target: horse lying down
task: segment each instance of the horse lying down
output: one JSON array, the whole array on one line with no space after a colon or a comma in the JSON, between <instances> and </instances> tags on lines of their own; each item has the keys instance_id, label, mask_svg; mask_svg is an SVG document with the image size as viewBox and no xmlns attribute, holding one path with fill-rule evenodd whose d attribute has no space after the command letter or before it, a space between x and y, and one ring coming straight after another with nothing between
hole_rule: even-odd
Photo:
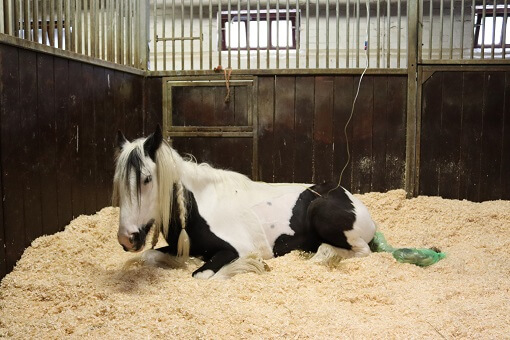
<instances>
[{"instance_id":1,"label":"horse lying down","mask_svg":"<svg viewBox=\"0 0 510 340\"><path fill-rule=\"evenodd\" d=\"M192 275L197 278L228 278L240 272L252 271L259 272L264 270L264 264L262 260L284 255L293 250L301 250L315 253L311 260L325 264L333 257L347 258L367 256L371 252L368 244L374 237L376 227L366 207L355 197L344 188L326 184L294 184L280 183L272 184L252 181L244 175L185 160L163 139L159 125L152 135L129 142L119 131L113 194L114 204L120 207L118 241L125 251L136 252L143 250L149 230L155 227L152 245L156 244L158 235L161 231L169 246L143 252L142 260L153 264L179 266L190 256L200 258L205 262Z\"/></svg>"}]
</instances>

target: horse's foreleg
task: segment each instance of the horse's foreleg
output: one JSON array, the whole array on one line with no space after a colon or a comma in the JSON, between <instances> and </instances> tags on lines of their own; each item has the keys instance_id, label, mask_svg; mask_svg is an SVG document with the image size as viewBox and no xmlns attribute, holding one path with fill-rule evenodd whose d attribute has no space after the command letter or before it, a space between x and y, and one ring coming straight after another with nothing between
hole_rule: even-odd
<instances>
[{"instance_id":1,"label":"horse's foreleg","mask_svg":"<svg viewBox=\"0 0 510 340\"><path fill-rule=\"evenodd\" d=\"M204 265L199 268L193 273L193 277L203 279L209 279L215 274L223 267L229 264L234 261L239 257L236 251L230 250L223 250L218 252L208 261Z\"/></svg>"}]
</instances>

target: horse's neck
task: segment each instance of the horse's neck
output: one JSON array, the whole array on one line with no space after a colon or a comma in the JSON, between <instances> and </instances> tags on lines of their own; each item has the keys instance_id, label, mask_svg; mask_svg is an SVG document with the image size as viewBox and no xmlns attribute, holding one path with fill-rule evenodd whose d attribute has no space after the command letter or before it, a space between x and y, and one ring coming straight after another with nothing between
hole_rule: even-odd
<instances>
[{"instance_id":1,"label":"horse's neck","mask_svg":"<svg viewBox=\"0 0 510 340\"><path fill-rule=\"evenodd\" d=\"M200 169L200 166L194 162L185 160L172 148L172 157L175 161L179 179L186 188L192 192L196 192L202 190L211 180L210 176L205 176L203 169Z\"/></svg>"}]
</instances>

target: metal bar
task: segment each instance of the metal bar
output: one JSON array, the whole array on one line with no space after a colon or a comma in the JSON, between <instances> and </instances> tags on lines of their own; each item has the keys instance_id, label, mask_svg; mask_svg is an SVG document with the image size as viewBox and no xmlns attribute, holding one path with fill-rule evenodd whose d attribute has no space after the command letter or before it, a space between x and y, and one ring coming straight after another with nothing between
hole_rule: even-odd
<instances>
[{"instance_id":1,"label":"metal bar","mask_svg":"<svg viewBox=\"0 0 510 340\"><path fill-rule=\"evenodd\" d=\"M310 29L309 22L309 0L306 0L306 50L305 67L308 68L309 68L309 33Z\"/></svg>"},{"instance_id":2,"label":"metal bar","mask_svg":"<svg viewBox=\"0 0 510 340\"><path fill-rule=\"evenodd\" d=\"M15 20L14 29L14 36L19 37L21 37L20 32L21 34L22 26L22 15L21 2L19 1L15 1L14 6L14 22Z\"/></svg>"},{"instance_id":3,"label":"metal bar","mask_svg":"<svg viewBox=\"0 0 510 340\"><path fill-rule=\"evenodd\" d=\"M31 31L30 20L31 22L30 15L30 1L26 0L28 1L24 1L23 15L24 27L24 39L26 40L33 41L32 34L31 36Z\"/></svg>"},{"instance_id":4,"label":"metal bar","mask_svg":"<svg viewBox=\"0 0 510 340\"><path fill-rule=\"evenodd\" d=\"M267 34L266 40L267 38L266 49L266 68L270 69L270 51L269 53L271 41L270 13L270 3L268 0L266 3L266 19L267 31L266 36Z\"/></svg>"},{"instance_id":5,"label":"metal bar","mask_svg":"<svg viewBox=\"0 0 510 340\"><path fill-rule=\"evenodd\" d=\"M247 56L247 69L251 69L251 57L250 53L251 49L250 37L250 33L251 13L251 7L250 0L248 0L247 3L247 12L246 31L246 36Z\"/></svg>"},{"instance_id":6,"label":"metal bar","mask_svg":"<svg viewBox=\"0 0 510 340\"><path fill-rule=\"evenodd\" d=\"M494 59L495 41L496 22L497 1L498 0L494 0L493 5L493 21L492 32L491 51L491 59Z\"/></svg>"},{"instance_id":7,"label":"metal bar","mask_svg":"<svg viewBox=\"0 0 510 340\"><path fill-rule=\"evenodd\" d=\"M349 59L350 51L350 0L347 0L346 3L346 52L346 68L350 68L350 57Z\"/></svg>"},{"instance_id":8,"label":"metal bar","mask_svg":"<svg viewBox=\"0 0 510 340\"><path fill-rule=\"evenodd\" d=\"M222 10L221 5L222 1L218 1L218 13L217 24L219 28L218 41L218 66L222 65L222 59L223 39L223 33L226 28L227 27L223 27L222 20L222 16L221 14Z\"/></svg>"},{"instance_id":9,"label":"metal bar","mask_svg":"<svg viewBox=\"0 0 510 340\"><path fill-rule=\"evenodd\" d=\"M453 57L453 41L454 35L453 37L454 31L454 1L452 0L450 2L450 35L449 54L449 59L452 59Z\"/></svg>"},{"instance_id":10,"label":"metal bar","mask_svg":"<svg viewBox=\"0 0 510 340\"><path fill-rule=\"evenodd\" d=\"M0 19L0 33L5 34L5 30L4 29L5 25L4 18L8 18L10 15L10 13L6 12L4 9L4 5L3 1L4 0L0 1L0 14L1 12ZM7 15L4 14L7 13Z\"/></svg>"},{"instance_id":11,"label":"metal bar","mask_svg":"<svg viewBox=\"0 0 510 340\"><path fill-rule=\"evenodd\" d=\"M471 13L471 40L470 55L470 59L473 59L474 57L474 46L476 45L475 36L475 29L474 29L476 24L475 21L475 8L476 10L475 4L475 0L472 0Z\"/></svg>"},{"instance_id":12,"label":"metal bar","mask_svg":"<svg viewBox=\"0 0 510 340\"><path fill-rule=\"evenodd\" d=\"M184 36L184 0L181 0L181 33L180 31L181 36ZM181 40L181 70L183 70L185 69L184 65L185 60L184 49L184 40Z\"/></svg>"},{"instance_id":13,"label":"metal bar","mask_svg":"<svg viewBox=\"0 0 510 340\"><path fill-rule=\"evenodd\" d=\"M484 59L485 53L485 28L486 10L486 2L487 1L483 0L482 18L481 22L482 28L482 34L481 53L481 58Z\"/></svg>"},{"instance_id":14,"label":"metal bar","mask_svg":"<svg viewBox=\"0 0 510 340\"><path fill-rule=\"evenodd\" d=\"M356 5L356 52L356 67L359 68L359 57L360 29L360 0L357 0Z\"/></svg>"},{"instance_id":15,"label":"metal bar","mask_svg":"<svg viewBox=\"0 0 510 340\"><path fill-rule=\"evenodd\" d=\"M335 34L336 42L335 40L336 48L335 55L336 65L335 63L336 68L339 68L339 36L340 32L339 23L339 0L336 0L335 8L336 20L336 30Z\"/></svg>"},{"instance_id":16,"label":"metal bar","mask_svg":"<svg viewBox=\"0 0 510 340\"><path fill-rule=\"evenodd\" d=\"M380 28L381 24L380 11L380 0L377 0L376 7L377 29L376 27L377 32L376 45L376 67L380 69L380 56L381 52L380 39ZM368 50L368 45L367 48Z\"/></svg>"},{"instance_id":17,"label":"metal bar","mask_svg":"<svg viewBox=\"0 0 510 340\"><path fill-rule=\"evenodd\" d=\"M203 70L203 0L200 0L199 5L199 32L200 36L199 53L200 54L199 65L200 70Z\"/></svg>"},{"instance_id":18,"label":"metal bar","mask_svg":"<svg viewBox=\"0 0 510 340\"><path fill-rule=\"evenodd\" d=\"M507 5L507 0L504 0L504 9L503 20L503 24L502 31L503 29L502 39L501 44L502 42L502 58L505 59L506 59L506 38L507 18L507 9L508 3Z\"/></svg>"},{"instance_id":19,"label":"metal bar","mask_svg":"<svg viewBox=\"0 0 510 340\"><path fill-rule=\"evenodd\" d=\"M91 33L90 31L91 49L91 55L92 57L96 57L96 32L97 28L96 15L96 5L97 1L96 0L92 0L89 2L90 6L90 25ZM63 0L57 0L60 2ZM62 6L59 6L59 10L60 8ZM61 31L59 28L59 32ZM60 19L59 22L61 21Z\"/></svg>"},{"instance_id":20,"label":"metal bar","mask_svg":"<svg viewBox=\"0 0 510 340\"><path fill-rule=\"evenodd\" d=\"M63 47L63 25L62 20L63 22L62 4L62 0L57 0L57 26L58 44L58 48L62 49Z\"/></svg>"},{"instance_id":21,"label":"metal bar","mask_svg":"<svg viewBox=\"0 0 510 340\"><path fill-rule=\"evenodd\" d=\"M162 22L162 36L165 37L166 37L166 4L167 0L164 0L163 3ZM163 44L163 69L167 71L166 58L167 60L166 55L167 51L166 50L167 45L165 41ZM160 41L162 40L157 39L156 42ZM158 13L154 14L157 15L157 14Z\"/></svg>"},{"instance_id":22,"label":"metal bar","mask_svg":"<svg viewBox=\"0 0 510 340\"><path fill-rule=\"evenodd\" d=\"M41 0L41 30L42 28L41 36L41 40L42 44L46 45L47 43L48 38L47 33L48 35L47 15L47 5L46 0ZM11 1L7 2L10 3L10 2Z\"/></svg>"},{"instance_id":23,"label":"metal bar","mask_svg":"<svg viewBox=\"0 0 510 340\"><path fill-rule=\"evenodd\" d=\"M326 0L326 43L326 62L325 67L328 68L329 68L329 4L330 6L329 0Z\"/></svg>"},{"instance_id":24,"label":"metal bar","mask_svg":"<svg viewBox=\"0 0 510 340\"><path fill-rule=\"evenodd\" d=\"M443 13L444 7L444 0L441 0L440 3L440 31L438 37L440 37L439 40L439 59L443 59L443 52L442 43L443 35L444 17Z\"/></svg>"},{"instance_id":25,"label":"metal bar","mask_svg":"<svg viewBox=\"0 0 510 340\"><path fill-rule=\"evenodd\" d=\"M286 3L286 47L286 67L288 70L289 66L289 43L290 45L289 36L289 22L290 24L289 15L289 0L287 0ZM290 25L290 32L292 32L292 25Z\"/></svg>"},{"instance_id":26,"label":"metal bar","mask_svg":"<svg viewBox=\"0 0 510 340\"><path fill-rule=\"evenodd\" d=\"M212 0L209 0L209 69L211 69L213 68L212 59L212 49L213 51L212 42ZM218 30L219 35L221 35L221 30L222 29ZM220 54L221 52L222 51L217 52ZM221 27L221 24L218 26Z\"/></svg>"},{"instance_id":27,"label":"metal bar","mask_svg":"<svg viewBox=\"0 0 510 340\"><path fill-rule=\"evenodd\" d=\"M279 18L279 1L276 1L276 46L276 69L277 69L281 68L279 66L280 57L279 53L280 41L280 36L279 31L280 33Z\"/></svg>"},{"instance_id":28,"label":"metal bar","mask_svg":"<svg viewBox=\"0 0 510 340\"><path fill-rule=\"evenodd\" d=\"M158 48L157 44L158 40L157 29L158 20L157 15L157 1L154 1L153 6L153 39L154 61L154 70L158 70ZM172 49L174 64L175 67L175 56L174 49ZM174 28L174 19L172 22L172 36L174 36L173 32ZM172 8L172 12L174 16L175 10L175 8Z\"/></svg>"},{"instance_id":29,"label":"metal bar","mask_svg":"<svg viewBox=\"0 0 510 340\"><path fill-rule=\"evenodd\" d=\"M387 64L386 68L390 68L390 59L391 43L390 39L391 33L391 27L390 23L391 15L391 10L390 1L387 1L387 47Z\"/></svg>"},{"instance_id":30,"label":"metal bar","mask_svg":"<svg viewBox=\"0 0 510 340\"><path fill-rule=\"evenodd\" d=\"M400 68L401 50L401 0L398 0L397 5L397 33L398 31L397 38L397 68Z\"/></svg>"},{"instance_id":31,"label":"metal bar","mask_svg":"<svg viewBox=\"0 0 510 340\"><path fill-rule=\"evenodd\" d=\"M127 57L126 65L133 65L133 14L134 16L133 9L133 1L135 0L128 0L127 17L127 29L124 29L127 31L126 42L126 59ZM122 49L122 44L121 46L121 51ZM122 34L122 32L119 33Z\"/></svg>"},{"instance_id":32,"label":"metal bar","mask_svg":"<svg viewBox=\"0 0 510 340\"><path fill-rule=\"evenodd\" d=\"M296 52L295 67L299 69L300 59L300 34L301 36L300 29L301 24L300 13L300 9L299 2L300 1L296 0L296 9L295 26L295 30L296 44L295 48Z\"/></svg>"},{"instance_id":33,"label":"metal bar","mask_svg":"<svg viewBox=\"0 0 510 340\"><path fill-rule=\"evenodd\" d=\"M370 64L370 47L371 47L369 31L370 33L370 20L366 19L366 29L365 33L366 45L365 50L366 48L366 53L365 55L367 60L366 65L368 68ZM366 2L366 17L368 18L370 14L370 2ZM376 51L377 55L378 57L380 54L380 50ZM378 38L380 36L379 31L377 34ZM360 16L361 18L361 13Z\"/></svg>"},{"instance_id":34,"label":"metal bar","mask_svg":"<svg viewBox=\"0 0 510 340\"><path fill-rule=\"evenodd\" d=\"M256 17L257 27L257 59L256 57L257 63L257 69L261 68L260 67L260 1L257 1L257 7L256 9L257 13Z\"/></svg>"},{"instance_id":35,"label":"metal bar","mask_svg":"<svg viewBox=\"0 0 510 340\"><path fill-rule=\"evenodd\" d=\"M83 33L84 31L84 54L89 55L89 33L90 27L89 20L90 16L88 4L88 0L83 2L84 10L83 8L84 14L83 22L84 26Z\"/></svg>"},{"instance_id":36,"label":"metal bar","mask_svg":"<svg viewBox=\"0 0 510 340\"><path fill-rule=\"evenodd\" d=\"M190 40L190 69L193 70L194 68L194 59L193 40ZM190 36L193 36L193 2L190 2Z\"/></svg>"},{"instance_id":37,"label":"metal bar","mask_svg":"<svg viewBox=\"0 0 510 340\"><path fill-rule=\"evenodd\" d=\"M231 27L232 29L231 20L231 0L228 0L227 9L227 18L228 32L227 41L228 55L227 59L228 59L227 63L229 68L231 67L231 41L232 43L231 34Z\"/></svg>"},{"instance_id":38,"label":"metal bar","mask_svg":"<svg viewBox=\"0 0 510 340\"><path fill-rule=\"evenodd\" d=\"M115 33L115 58L116 62L120 64L129 65L127 57L128 56L127 45L127 33L129 24L128 23L128 14L129 0L124 1L115 1L115 18L116 23L115 28L116 28Z\"/></svg>"},{"instance_id":39,"label":"metal bar","mask_svg":"<svg viewBox=\"0 0 510 340\"><path fill-rule=\"evenodd\" d=\"M139 67L140 47L140 37L139 33L141 32L141 17L142 19L141 13L138 13L138 9L137 2L139 2L139 0L133 0L132 8L133 16L135 21L134 25L135 29L133 31L133 48L132 46L133 54L133 66L138 67ZM166 20L166 18L164 18L164 23ZM166 61L166 57L165 55L165 59Z\"/></svg>"},{"instance_id":40,"label":"metal bar","mask_svg":"<svg viewBox=\"0 0 510 340\"><path fill-rule=\"evenodd\" d=\"M464 57L464 43L465 17L465 0L462 0L461 3L461 25L460 44L460 59L463 59Z\"/></svg>"},{"instance_id":41,"label":"metal bar","mask_svg":"<svg viewBox=\"0 0 510 340\"><path fill-rule=\"evenodd\" d=\"M172 0L172 37L176 38L175 37L175 0ZM176 68L176 61L175 44L175 40L172 40L172 70L175 70Z\"/></svg>"},{"instance_id":42,"label":"metal bar","mask_svg":"<svg viewBox=\"0 0 510 340\"><path fill-rule=\"evenodd\" d=\"M70 0L65 0L64 8L65 10L65 49L70 51L71 47L71 11Z\"/></svg>"},{"instance_id":43,"label":"metal bar","mask_svg":"<svg viewBox=\"0 0 510 340\"><path fill-rule=\"evenodd\" d=\"M39 12L38 1L33 1L32 21L33 35L33 39L35 42L39 42L39 28L38 30L39 24ZM0 26L3 30L3 23L1 23ZM0 17L4 18L4 14L1 14ZM3 5L3 0L0 0L0 1ZM4 13L3 11L1 12ZM42 25L42 20L41 23Z\"/></svg>"},{"instance_id":44,"label":"metal bar","mask_svg":"<svg viewBox=\"0 0 510 340\"><path fill-rule=\"evenodd\" d=\"M101 24L100 22L101 28L100 32L101 31L100 35L101 45L100 44L101 52L101 59L106 60L106 44L105 40L106 22L107 22L106 17L106 0L100 0L101 8L100 7L100 12L101 20L100 18Z\"/></svg>"},{"instance_id":45,"label":"metal bar","mask_svg":"<svg viewBox=\"0 0 510 340\"><path fill-rule=\"evenodd\" d=\"M320 14L319 5L319 1L317 1L316 4L315 23L316 21L316 68L319 68L319 50L320 49L319 42L319 20Z\"/></svg>"},{"instance_id":46,"label":"metal bar","mask_svg":"<svg viewBox=\"0 0 510 340\"><path fill-rule=\"evenodd\" d=\"M15 20L14 11L14 7L15 5L13 0L9 0L6 4L5 12L7 13L7 17L4 24L6 25L5 33L9 35L14 36L14 18Z\"/></svg>"},{"instance_id":47,"label":"metal bar","mask_svg":"<svg viewBox=\"0 0 510 340\"><path fill-rule=\"evenodd\" d=\"M237 28L238 32L237 37L238 37L237 46L237 67L238 69L242 68L240 66L241 57L240 52L240 35L241 37L240 30L241 25L240 8L240 0L238 0L237 3L237 19L238 17L237 24Z\"/></svg>"},{"instance_id":48,"label":"metal bar","mask_svg":"<svg viewBox=\"0 0 510 340\"><path fill-rule=\"evenodd\" d=\"M55 0L50 0L49 19L49 35L50 45L54 47L56 46L55 43Z\"/></svg>"}]
</instances>

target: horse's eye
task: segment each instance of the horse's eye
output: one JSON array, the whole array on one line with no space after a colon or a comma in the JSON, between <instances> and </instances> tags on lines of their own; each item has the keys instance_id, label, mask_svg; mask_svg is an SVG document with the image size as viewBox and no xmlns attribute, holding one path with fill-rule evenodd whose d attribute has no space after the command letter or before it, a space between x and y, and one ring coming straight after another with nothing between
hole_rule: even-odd
<instances>
[{"instance_id":1,"label":"horse's eye","mask_svg":"<svg viewBox=\"0 0 510 340\"><path fill-rule=\"evenodd\" d=\"M151 182L152 181L152 177L150 175L146 177L144 181L144 184L147 184Z\"/></svg>"}]
</instances>

